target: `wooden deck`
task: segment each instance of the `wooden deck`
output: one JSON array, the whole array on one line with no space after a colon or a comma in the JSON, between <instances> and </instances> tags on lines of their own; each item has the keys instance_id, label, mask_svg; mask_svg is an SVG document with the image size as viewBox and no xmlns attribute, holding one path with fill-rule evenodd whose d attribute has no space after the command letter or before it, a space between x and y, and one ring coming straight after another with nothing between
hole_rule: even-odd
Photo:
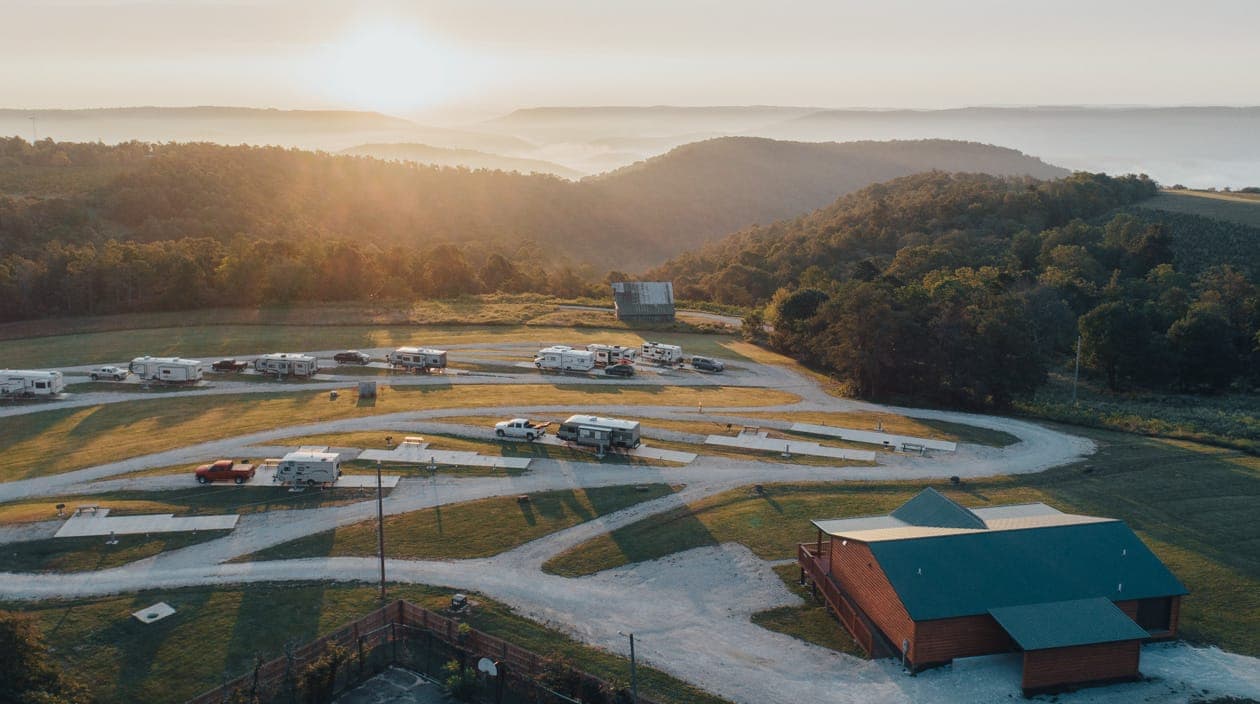
<instances>
[{"instance_id":1,"label":"wooden deck","mask_svg":"<svg viewBox=\"0 0 1260 704\"><path fill-rule=\"evenodd\" d=\"M802 571L802 578L811 584L816 595L820 595L827 606L863 650L872 658L894 657L900 655L895 648L836 582L829 574L828 555L815 544L806 543L798 545L798 562Z\"/></svg>"}]
</instances>

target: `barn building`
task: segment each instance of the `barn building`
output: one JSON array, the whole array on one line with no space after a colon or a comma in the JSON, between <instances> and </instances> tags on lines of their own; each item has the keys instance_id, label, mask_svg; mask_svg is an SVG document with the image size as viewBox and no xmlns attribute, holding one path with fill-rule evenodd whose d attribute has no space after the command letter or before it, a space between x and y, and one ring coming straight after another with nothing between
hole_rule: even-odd
<instances>
[{"instance_id":1,"label":"barn building","mask_svg":"<svg viewBox=\"0 0 1260 704\"><path fill-rule=\"evenodd\" d=\"M672 282L616 282L611 284L613 292L614 305L618 319L629 322L671 322L675 320L675 302Z\"/></svg>"},{"instance_id":2,"label":"barn building","mask_svg":"<svg viewBox=\"0 0 1260 704\"><path fill-rule=\"evenodd\" d=\"M816 521L817 542L801 545L798 554L802 583L809 582L859 644L871 657L898 657L913 671L949 663L956 658L1011 652L1022 653L1024 695L1093 684L1139 678L1140 644L1177 636L1180 599L1188 591L1121 520L1068 514L1041 503L969 509L928 488L889 515Z\"/></svg>"}]
</instances>

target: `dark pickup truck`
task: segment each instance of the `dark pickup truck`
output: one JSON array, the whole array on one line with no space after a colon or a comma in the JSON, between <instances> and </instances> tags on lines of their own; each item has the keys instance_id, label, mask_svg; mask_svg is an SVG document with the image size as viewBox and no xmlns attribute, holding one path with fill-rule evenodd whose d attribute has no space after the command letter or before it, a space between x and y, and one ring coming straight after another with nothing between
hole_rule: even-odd
<instances>
[{"instance_id":1,"label":"dark pickup truck","mask_svg":"<svg viewBox=\"0 0 1260 704\"><path fill-rule=\"evenodd\" d=\"M222 359L213 363L211 367L214 371L225 372L239 372L245 370L249 364L247 361L242 361L234 359Z\"/></svg>"}]
</instances>

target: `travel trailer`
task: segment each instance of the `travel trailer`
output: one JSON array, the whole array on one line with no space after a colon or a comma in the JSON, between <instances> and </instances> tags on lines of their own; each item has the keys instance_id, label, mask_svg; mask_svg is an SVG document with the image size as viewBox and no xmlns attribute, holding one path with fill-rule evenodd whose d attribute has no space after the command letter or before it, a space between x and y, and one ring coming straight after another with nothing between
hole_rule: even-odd
<instances>
[{"instance_id":1,"label":"travel trailer","mask_svg":"<svg viewBox=\"0 0 1260 704\"><path fill-rule=\"evenodd\" d=\"M63 375L60 371L7 370L0 370L0 396L14 397L52 396L62 393L65 387Z\"/></svg>"},{"instance_id":2,"label":"travel trailer","mask_svg":"<svg viewBox=\"0 0 1260 704\"><path fill-rule=\"evenodd\" d=\"M447 365L447 351L429 348L407 347L400 347L386 355L386 360L393 366L413 370L428 372L432 369L445 369Z\"/></svg>"},{"instance_id":3,"label":"travel trailer","mask_svg":"<svg viewBox=\"0 0 1260 704\"><path fill-rule=\"evenodd\" d=\"M332 484L341 476L340 459L339 454L322 450L304 448L297 451L289 453L279 460L268 460L267 464L275 464L276 470L273 482L298 486L311 486L319 484Z\"/></svg>"},{"instance_id":4,"label":"travel trailer","mask_svg":"<svg viewBox=\"0 0 1260 704\"><path fill-rule=\"evenodd\" d=\"M291 353L269 353L255 359L253 365L256 370L260 372L285 376L310 377L318 371L318 361L316 357L310 355Z\"/></svg>"},{"instance_id":5,"label":"travel trailer","mask_svg":"<svg viewBox=\"0 0 1260 704\"><path fill-rule=\"evenodd\" d=\"M644 361L652 361L659 364L672 365L682 364L683 360L683 352L681 346L652 342L644 342L641 349Z\"/></svg>"},{"instance_id":6,"label":"travel trailer","mask_svg":"<svg viewBox=\"0 0 1260 704\"><path fill-rule=\"evenodd\" d=\"M604 450L616 447L631 449L636 448L641 444L640 422L591 416L575 415L570 417L561 424L556 434L559 439L580 445L598 448Z\"/></svg>"},{"instance_id":7,"label":"travel trailer","mask_svg":"<svg viewBox=\"0 0 1260 704\"><path fill-rule=\"evenodd\" d=\"M594 353L586 350L578 350L565 346L555 346L539 350L534 359L535 366L542 370L576 371L582 372L592 370L596 365Z\"/></svg>"},{"instance_id":8,"label":"travel trailer","mask_svg":"<svg viewBox=\"0 0 1260 704\"><path fill-rule=\"evenodd\" d=\"M196 382L202 379L202 361L173 357L154 357L146 356L133 359L128 369L143 381L156 381L178 383Z\"/></svg>"},{"instance_id":9,"label":"travel trailer","mask_svg":"<svg viewBox=\"0 0 1260 704\"><path fill-rule=\"evenodd\" d=\"M615 345L589 344L586 349L595 355L595 365L601 367L618 364L631 364L636 361L639 353L638 348Z\"/></svg>"}]
</instances>

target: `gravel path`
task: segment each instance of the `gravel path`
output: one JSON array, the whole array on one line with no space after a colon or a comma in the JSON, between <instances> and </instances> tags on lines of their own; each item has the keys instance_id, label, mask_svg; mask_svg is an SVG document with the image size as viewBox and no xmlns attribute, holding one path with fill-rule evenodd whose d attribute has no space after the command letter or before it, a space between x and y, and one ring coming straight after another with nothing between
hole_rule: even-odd
<instances>
[{"instance_id":1,"label":"gravel path","mask_svg":"<svg viewBox=\"0 0 1260 704\"><path fill-rule=\"evenodd\" d=\"M939 411L892 409L830 397L810 381L784 368L755 364L747 379L800 394L801 403L762 409L707 409L703 415L691 410L609 405L590 409L601 414L744 424L743 412L798 410L888 410L914 417L970 424L1011 433L1020 441L1004 449L961 444L958 452L920 456L880 453L876 467L835 468L704 457L685 467L608 466L597 463L536 460L530 472L510 477L464 477L453 475L403 480L385 501L386 513L396 514L481 498L559 489L665 482L685 485L681 491L551 534L488 559L440 561L388 561L390 580L478 591L585 642L625 654L627 644L618 631L635 632L639 656L648 663L737 702L783 704L814 700L830 702L990 702L1018 698L1018 667L999 657L907 677L893 662L856 659L757 627L749 619L755 611L800 603L765 562L737 543L701 548L573 580L546 574L539 569L548 558L605 532L722 491L754 483L970 477L1035 472L1088 456L1095 448L1090 441L1019 420ZM155 588L293 580L374 581L378 567L374 558L329 558L229 564L227 560L316 532L373 518L376 505L370 501L334 507L245 515L229 536L111 569L77 574L0 574L0 599L94 596ZM486 408L406 412L275 429L131 459L49 477L0 484L0 500L128 488L185 488L188 477L119 477L129 472L220 456L249 455L251 447L297 435L389 428L417 433L451 431L443 416L484 415ZM1147 681L1059 696L1060 702L1184 702L1192 695L1260 697L1260 661L1215 650L1177 644L1146 647L1142 660ZM571 407L538 406L493 409L504 416L568 413ZM0 531L0 544L40 533L48 523ZM265 384L243 384L252 392L273 390ZM778 421L757 420L764 427L780 427ZM135 399L120 392L116 401Z\"/></svg>"}]
</instances>

